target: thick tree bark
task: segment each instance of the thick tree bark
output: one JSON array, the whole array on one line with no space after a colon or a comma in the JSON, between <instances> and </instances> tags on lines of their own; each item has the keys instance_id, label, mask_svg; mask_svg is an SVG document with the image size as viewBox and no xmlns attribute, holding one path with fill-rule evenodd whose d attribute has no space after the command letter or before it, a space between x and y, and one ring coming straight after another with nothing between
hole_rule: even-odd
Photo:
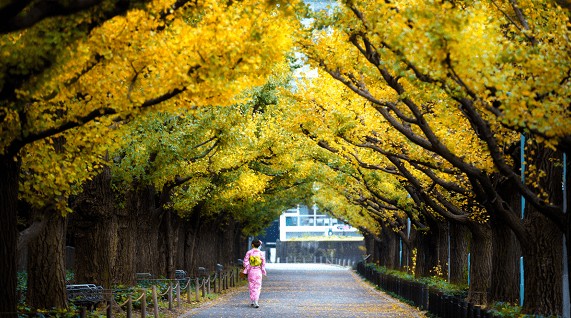
<instances>
[{"instance_id":1,"label":"thick tree bark","mask_svg":"<svg viewBox=\"0 0 571 318\"><path fill-rule=\"evenodd\" d=\"M168 239L167 234L168 230L166 228L167 226L165 220L168 213L169 212L159 207L155 207L155 213L159 215L158 232L157 245L154 251L154 261L157 263L158 269L156 273L157 277L167 277L168 265Z\"/></svg>"},{"instance_id":2,"label":"thick tree bark","mask_svg":"<svg viewBox=\"0 0 571 318\"><path fill-rule=\"evenodd\" d=\"M415 277L426 277L434 275L434 268L439 265L445 270L445 263L441 263L442 259L440 254L443 249L441 245L447 243L442 241L443 236L440 232L445 229L441 222L432 218L427 218L427 223L431 230L427 232L417 232L414 245L416 246L417 250L415 273Z\"/></svg>"},{"instance_id":3,"label":"thick tree bark","mask_svg":"<svg viewBox=\"0 0 571 318\"><path fill-rule=\"evenodd\" d=\"M521 249L517 240L510 228L500 221L492 220L493 253L492 264L492 276L490 294L490 301L497 301L519 304L519 261L521 253Z\"/></svg>"},{"instance_id":4,"label":"thick tree bark","mask_svg":"<svg viewBox=\"0 0 571 318\"><path fill-rule=\"evenodd\" d=\"M76 265L75 277L77 282L97 284L110 289L113 284L113 270L117 256L117 244L118 240L117 233L118 224L114 209L114 194L111 188L111 177L110 170L106 169L91 181L84 184L84 192L76 198L73 219Z\"/></svg>"},{"instance_id":5,"label":"thick tree bark","mask_svg":"<svg viewBox=\"0 0 571 318\"><path fill-rule=\"evenodd\" d=\"M518 241L514 233L508 226L503 219L499 218L497 214L491 214L491 223L493 243L492 276L490 294L490 301L498 301L519 304L519 261L521 254L521 249ZM498 192L505 201L508 202L514 211L520 211L521 201L521 197L513 187L508 184L502 184L498 186Z\"/></svg>"},{"instance_id":6,"label":"thick tree bark","mask_svg":"<svg viewBox=\"0 0 571 318\"><path fill-rule=\"evenodd\" d=\"M476 224L472 223L470 226L470 230L472 234L472 240L470 246L471 258L470 281L468 301L476 305L486 306L488 303L488 294L491 283L492 263L492 231L488 224Z\"/></svg>"},{"instance_id":7,"label":"thick tree bark","mask_svg":"<svg viewBox=\"0 0 571 318\"><path fill-rule=\"evenodd\" d=\"M154 208L156 192L152 187L148 186L142 188L136 193L139 198L136 212L135 210L137 235L136 236L136 252L137 256L135 260L135 272L140 273L150 273L156 277L160 276L161 270L158 260L159 234L160 216L159 218L158 210Z\"/></svg>"},{"instance_id":8,"label":"thick tree bark","mask_svg":"<svg viewBox=\"0 0 571 318\"><path fill-rule=\"evenodd\" d=\"M398 248L397 244L398 244L395 233L387 227L383 227L381 235L381 252L380 265L385 267L389 269L396 269L398 262L397 258L398 254Z\"/></svg>"},{"instance_id":9,"label":"thick tree bark","mask_svg":"<svg viewBox=\"0 0 571 318\"><path fill-rule=\"evenodd\" d=\"M524 311L527 313L545 315L560 315L562 307L562 241L563 235L556 224L540 213L528 203L525 208L525 216L524 223L530 239L522 248L524 259L525 292L524 299ZM536 148L535 156L531 156L526 160L546 173L546 177L539 180L539 184L548 196L549 201L558 205L562 204L563 195L561 190L562 178L562 166L554 160L561 159L562 155L540 145L535 144L531 146Z\"/></svg>"},{"instance_id":10,"label":"thick tree bark","mask_svg":"<svg viewBox=\"0 0 571 318\"><path fill-rule=\"evenodd\" d=\"M197 248L199 238L198 237L200 229L202 223L200 218L197 213L193 213L188 222L191 223L186 226L186 232L185 236L186 238L184 254L184 265L189 273L196 273L197 269L195 254L196 246Z\"/></svg>"},{"instance_id":11,"label":"thick tree bark","mask_svg":"<svg viewBox=\"0 0 571 318\"><path fill-rule=\"evenodd\" d=\"M569 204L571 204L571 191L568 189L571 185L571 156L570 158L571 153L567 153L566 178L565 182L566 184L564 196L566 197L566 211L567 223L565 232L567 256L568 282L568 286L571 290L571 212L569 208ZM569 292L571 293L570 289Z\"/></svg>"},{"instance_id":12,"label":"thick tree bark","mask_svg":"<svg viewBox=\"0 0 571 318\"><path fill-rule=\"evenodd\" d=\"M135 262L134 260L137 256L135 252L136 250L136 217L133 211L136 209L133 206L133 190L126 195L126 209L116 209L118 228L117 235L118 239L117 244L117 256L114 269L113 270L113 284L130 286L135 284Z\"/></svg>"},{"instance_id":13,"label":"thick tree bark","mask_svg":"<svg viewBox=\"0 0 571 318\"><path fill-rule=\"evenodd\" d=\"M67 307L67 297L65 283L65 266L64 257L66 220L57 212L48 210L43 212L47 222L41 232L35 239L31 240L28 246L28 291L26 300L28 305L33 308L46 309Z\"/></svg>"},{"instance_id":14,"label":"thick tree bark","mask_svg":"<svg viewBox=\"0 0 571 318\"><path fill-rule=\"evenodd\" d=\"M553 315L557 316L561 313L562 303L562 297L561 293L562 287L562 234L552 222L536 212L530 212L526 217L526 226L528 230L533 238L528 245L522 247L524 262L524 280L525 284L524 307L524 312L530 314L544 315L548 316ZM526 209L527 214L532 209Z\"/></svg>"},{"instance_id":15,"label":"thick tree bark","mask_svg":"<svg viewBox=\"0 0 571 318\"><path fill-rule=\"evenodd\" d=\"M416 278L430 276L430 272L434 265L435 245L433 242L433 235L429 232L420 232L415 235L414 245L416 248L416 264L411 263L410 266L414 266L414 274Z\"/></svg>"},{"instance_id":16,"label":"thick tree bark","mask_svg":"<svg viewBox=\"0 0 571 318\"><path fill-rule=\"evenodd\" d=\"M436 236L437 240L436 241L436 262L431 269L431 273L434 274L434 267L439 266L441 269L442 274L444 278L448 278L448 266L447 268L448 260L449 234L448 233L448 222L436 222L435 228L437 229Z\"/></svg>"},{"instance_id":17,"label":"thick tree bark","mask_svg":"<svg viewBox=\"0 0 571 318\"><path fill-rule=\"evenodd\" d=\"M468 257L468 245L470 233L466 226L454 223L451 222L449 226L450 236L450 283L460 285L467 285L467 275L468 267L467 269Z\"/></svg>"},{"instance_id":18,"label":"thick tree bark","mask_svg":"<svg viewBox=\"0 0 571 318\"><path fill-rule=\"evenodd\" d=\"M2 285L3 295L0 299L0 313L7 313L2 317L17 317L16 312L17 301L16 297L17 275L17 238L18 234L17 229L17 212L18 184L20 169L21 165L19 159L15 160L12 156L7 155L5 156L0 156L0 287Z\"/></svg>"},{"instance_id":19,"label":"thick tree bark","mask_svg":"<svg viewBox=\"0 0 571 318\"><path fill-rule=\"evenodd\" d=\"M163 270L166 274L166 278L174 279L175 275L176 265L176 260L178 240L178 235L179 223L183 221L178 217L174 211L169 209L164 211L163 219L162 234L162 241L164 245L163 247L165 260L164 261L165 266Z\"/></svg>"}]
</instances>

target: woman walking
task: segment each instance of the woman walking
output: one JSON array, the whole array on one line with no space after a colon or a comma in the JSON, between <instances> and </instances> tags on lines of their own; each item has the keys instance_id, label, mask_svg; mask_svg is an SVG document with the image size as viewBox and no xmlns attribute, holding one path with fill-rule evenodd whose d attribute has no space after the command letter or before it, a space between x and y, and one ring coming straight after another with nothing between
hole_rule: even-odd
<instances>
[{"instance_id":1,"label":"woman walking","mask_svg":"<svg viewBox=\"0 0 571 318\"><path fill-rule=\"evenodd\" d=\"M265 263L265 258L264 254L259 249L262 243L259 239L253 240L251 246L253 247L246 254L244 258L243 263L245 267L243 273L248 275L248 284L251 303L251 307L260 308L258 303L261 290L262 280L262 275L266 276Z\"/></svg>"}]
</instances>

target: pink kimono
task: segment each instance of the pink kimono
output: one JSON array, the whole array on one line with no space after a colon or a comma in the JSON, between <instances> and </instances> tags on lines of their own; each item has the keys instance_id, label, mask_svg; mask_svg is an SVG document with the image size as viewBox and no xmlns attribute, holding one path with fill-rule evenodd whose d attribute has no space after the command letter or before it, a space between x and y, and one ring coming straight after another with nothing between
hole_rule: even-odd
<instances>
[{"instance_id":1,"label":"pink kimono","mask_svg":"<svg viewBox=\"0 0 571 318\"><path fill-rule=\"evenodd\" d=\"M253 303L258 301L260 296L262 281L262 275L266 275L265 264L265 255L257 248L251 248L246 254L244 258L243 263L245 266L243 273L248 275L248 283L250 298ZM251 255L259 255L262 261L261 266L250 266L249 259Z\"/></svg>"}]
</instances>

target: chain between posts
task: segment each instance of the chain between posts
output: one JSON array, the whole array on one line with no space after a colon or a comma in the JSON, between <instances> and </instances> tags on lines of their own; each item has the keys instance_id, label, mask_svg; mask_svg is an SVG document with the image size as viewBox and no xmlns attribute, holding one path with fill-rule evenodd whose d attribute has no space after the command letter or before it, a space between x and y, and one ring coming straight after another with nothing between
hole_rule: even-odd
<instances>
[{"instance_id":1,"label":"chain between posts","mask_svg":"<svg viewBox=\"0 0 571 318\"><path fill-rule=\"evenodd\" d=\"M198 302L208 294L212 292L211 288L213 283L215 284L214 292L219 293L231 287L236 287L239 280L239 268L230 268L207 276L191 278L191 277L183 278L187 283L182 284L182 279L171 280L165 279L148 279L144 280L158 282L168 281L169 285L165 292L157 291L157 285L151 285L151 291L153 311L153 316L159 318L158 305L158 297L168 295L169 309L173 309L173 302L172 295L176 291L177 308L181 306L182 294L181 290L186 292L186 299L187 303L192 303L193 299L192 294L195 294L194 301ZM114 294L118 291L109 289L107 290L101 290L106 306L102 309L105 313L106 317L111 318L115 312L119 311L125 314L127 318L133 317L133 303L141 301L141 318L147 318L147 302L148 290L144 287L141 294L135 293L127 295L127 299L120 304L115 302ZM77 311L72 312L79 317L88 317L87 307L82 307ZM20 312L16 314L33 314L31 313ZM174 280L176 282L173 287Z\"/></svg>"}]
</instances>

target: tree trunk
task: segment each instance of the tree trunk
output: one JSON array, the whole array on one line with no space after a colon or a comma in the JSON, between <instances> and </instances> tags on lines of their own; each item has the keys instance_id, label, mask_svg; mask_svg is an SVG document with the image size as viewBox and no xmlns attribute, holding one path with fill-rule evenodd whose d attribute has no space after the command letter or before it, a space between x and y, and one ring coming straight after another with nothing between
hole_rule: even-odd
<instances>
[{"instance_id":1,"label":"tree trunk","mask_svg":"<svg viewBox=\"0 0 571 318\"><path fill-rule=\"evenodd\" d=\"M157 216L152 213L148 215L137 219L137 226L138 232L136 245L137 257L135 261L136 265L135 268L136 272L149 273L156 277L160 276L162 271L158 261L159 255L158 249L159 245L159 221ZM148 223L144 221L148 219Z\"/></svg>"},{"instance_id":2,"label":"tree trunk","mask_svg":"<svg viewBox=\"0 0 571 318\"><path fill-rule=\"evenodd\" d=\"M156 274L161 277L168 277L168 239L169 241L168 234L167 223L165 220L170 213L161 207L155 207L155 212L159 217L157 243L154 253L155 261L158 267L158 272Z\"/></svg>"},{"instance_id":3,"label":"tree trunk","mask_svg":"<svg viewBox=\"0 0 571 318\"><path fill-rule=\"evenodd\" d=\"M442 267L443 275L445 274L447 254L442 255L442 253L447 253L447 236L442 233L446 233L446 229L442 222L431 217L427 217L426 220L427 224L430 228L430 230L426 232L418 232L415 245L417 246L416 266L415 271L415 277L426 277L434 275L434 268L438 266Z\"/></svg>"},{"instance_id":4,"label":"tree trunk","mask_svg":"<svg viewBox=\"0 0 571 318\"><path fill-rule=\"evenodd\" d=\"M76 198L73 218L76 264L75 278L77 282L96 284L110 289L113 284L113 271L117 254L118 239L117 235L118 225L114 209L115 204L113 192L111 188L111 177L110 172L107 168L91 181L84 184L84 192Z\"/></svg>"},{"instance_id":5,"label":"tree trunk","mask_svg":"<svg viewBox=\"0 0 571 318\"><path fill-rule=\"evenodd\" d=\"M492 234L491 229L488 224L479 224L471 223L469 227L472 234L472 240L470 246L471 258L470 281L468 301L476 305L486 306L488 303L488 294L491 283L492 263Z\"/></svg>"},{"instance_id":6,"label":"tree trunk","mask_svg":"<svg viewBox=\"0 0 571 318\"><path fill-rule=\"evenodd\" d=\"M368 263L372 263L379 264L380 261L380 257L379 238L372 234L368 233L364 234L365 240L365 247L368 255L370 255L368 259L367 260Z\"/></svg>"},{"instance_id":7,"label":"tree trunk","mask_svg":"<svg viewBox=\"0 0 571 318\"><path fill-rule=\"evenodd\" d=\"M434 267L439 266L442 272L443 278L448 278L448 267L447 267L449 255L449 225L448 227L449 222L436 222L437 231L436 233L437 237L436 246L437 250L436 257L436 262L431 270L432 274L434 274Z\"/></svg>"},{"instance_id":8,"label":"tree trunk","mask_svg":"<svg viewBox=\"0 0 571 318\"><path fill-rule=\"evenodd\" d=\"M562 303L562 235L555 224L536 212L528 213L532 209L526 209L526 227L532 238L527 246L523 246L525 291L524 300L524 312L530 314L544 315L547 316L553 315L557 316L561 313Z\"/></svg>"},{"instance_id":9,"label":"tree trunk","mask_svg":"<svg viewBox=\"0 0 571 318\"><path fill-rule=\"evenodd\" d=\"M0 313L7 313L2 317L17 317L16 313L17 301L16 297L17 275L17 238L18 234L17 229L17 216L18 184L21 163L19 158L15 161L12 156L7 155L5 156L0 156L0 285L3 291L3 295L0 299Z\"/></svg>"},{"instance_id":10,"label":"tree trunk","mask_svg":"<svg viewBox=\"0 0 571 318\"><path fill-rule=\"evenodd\" d=\"M432 244L433 238L433 232L419 232L415 234L414 245L416 248L416 261L414 270L414 274L416 278L430 276L430 271L433 267L433 263L435 252L433 247L436 245ZM414 266L411 262L410 267Z\"/></svg>"},{"instance_id":11,"label":"tree trunk","mask_svg":"<svg viewBox=\"0 0 571 318\"><path fill-rule=\"evenodd\" d=\"M503 222L496 220L492 220L493 253L492 264L492 276L490 294L490 301L496 301L507 302L517 304L519 299L519 261L521 253L521 249L517 240L511 229Z\"/></svg>"},{"instance_id":12,"label":"tree trunk","mask_svg":"<svg viewBox=\"0 0 571 318\"><path fill-rule=\"evenodd\" d=\"M568 152L566 162L566 175L565 186L563 195L565 198L565 208L564 213L566 213L566 217L567 221L565 232L565 237L567 257L567 268L568 282L567 286L569 289L568 291L571 295L571 212L569 209L569 205L571 202L571 191L568 190L571 185L571 158L569 158L569 154ZM570 316L571 316L571 313L566 313ZM567 307L568 309L571 305Z\"/></svg>"},{"instance_id":13,"label":"tree trunk","mask_svg":"<svg viewBox=\"0 0 571 318\"><path fill-rule=\"evenodd\" d=\"M201 225L201 220L198 213L193 213L188 221L189 225L185 226L186 237L185 250L184 252L185 266L189 273L195 273L197 269L196 259L195 254L196 247L198 244L198 237Z\"/></svg>"},{"instance_id":14,"label":"tree trunk","mask_svg":"<svg viewBox=\"0 0 571 318\"><path fill-rule=\"evenodd\" d=\"M136 257L135 248L136 250L136 217L133 212L134 208L130 207L132 195L131 191L127 196L127 208L123 210L116 210L117 214L118 227L117 234L118 239L117 252L117 257L114 270L113 269L114 284L130 286L135 284L135 264L134 260Z\"/></svg>"},{"instance_id":15,"label":"tree trunk","mask_svg":"<svg viewBox=\"0 0 571 318\"><path fill-rule=\"evenodd\" d=\"M513 232L508 226L503 219L499 218L497 214L493 213L490 215L493 243L492 276L490 294L490 301L508 302L515 304L519 304L519 267L521 252L519 242ZM500 195L512 208L516 212L520 212L521 200L520 196L514 188L508 184L500 184L497 190Z\"/></svg>"},{"instance_id":16,"label":"tree trunk","mask_svg":"<svg viewBox=\"0 0 571 318\"><path fill-rule=\"evenodd\" d=\"M98 222L86 222L84 224L89 226L76 227L75 239L76 245L76 266L75 277L77 282L94 284L103 286L105 288L111 288L113 284L113 272L117 250L117 222L115 217L111 216Z\"/></svg>"},{"instance_id":17,"label":"tree trunk","mask_svg":"<svg viewBox=\"0 0 571 318\"><path fill-rule=\"evenodd\" d=\"M384 266L389 269L395 269L397 264L396 257L398 254L397 242L395 233L391 230L384 226L381 235L381 258L380 260L381 266Z\"/></svg>"},{"instance_id":18,"label":"tree trunk","mask_svg":"<svg viewBox=\"0 0 571 318\"><path fill-rule=\"evenodd\" d=\"M29 243L28 248L28 280L27 303L30 307L40 309L63 308L67 308L67 297L65 285L65 265L64 261L65 235L66 220L57 212L48 210L44 212L47 223L38 236Z\"/></svg>"},{"instance_id":19,"label":"tree trunk","mask_svg":"<svg viewBox=\"0 0 571 318\"><path fill-rule=\"evenodd\" d=\"M524 259L524 272L525 284L524 309L525 313L544 315L560 315L562 307L562 233L557 226L529 204L526 204L524 223L530 239L522 248ZM545 177L539 180L540 187L548 194L548 201L560 206L564 197L561 190L562 180L562 166L559 161L563 156L539 144L534 144L530 146L536 149L535 153L530 151L532 155L527 158L528 162L546 173Z\"/></svg>"},{"instance_id":20,"label":"tree trunk","mask_svg":"<svg viewBox=\"0 0 571 318\"><path fill-rule=\"evenodd\" d=\"M156 277L160 275L161 269L158 262L159 232L160 217L157 210L154 206L154 202L156 194L154 188L147 186L136 192L139 198L138 209L135 211L137 235L136 246L135 272L144 273L150 273Z\"/></svg>"},{"instance_id":21,"label":"tree trunk","mask_svg":"<svg viewBox=\"0 0 571 318\"><path fill-rule=\"evenodd\" d=\"M175 212L170 209L166 209L163 213L164 213L163 220L164 224L162 228L162 233L164 245L165 266L164 270L167 278L174 279L176 270L175 265L177 247L178 239L178 222L182 221L177 217Z\"/></svg>"},{"instance_id":22,"label":"tree trunk","mask_svg":"<svg viewBox=\"0 0 571 318\"><path fill-rule=\"evenodd\" d=\"M457 224L451 222L449 226L450 236L450 283L458 285L467 285L467 277L468 249L469 231L465 225Z\"/></svg>"}]
</instances>

